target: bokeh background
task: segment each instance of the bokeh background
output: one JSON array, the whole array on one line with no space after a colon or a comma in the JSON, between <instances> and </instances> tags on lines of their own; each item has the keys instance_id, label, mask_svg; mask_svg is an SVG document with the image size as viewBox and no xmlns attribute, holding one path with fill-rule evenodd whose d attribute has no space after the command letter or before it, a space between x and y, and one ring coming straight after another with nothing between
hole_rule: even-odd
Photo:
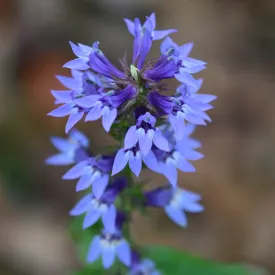
<instances>
[{"instance_id":1,"label":"bokeh background","mask_svg":"<svg viewBox=\"0 0 275 275\"><path fill-rule=\"evenodd\" d=\"M265 269L271 274L275 274L275 82L275 0L270 0L55 0L0 0L0 7L0 275L67 275L71 269L78 267L76 253L68 232L68 227L71 221L67 213L77 200L74 182L65 182L60 179L66 168L45 167L44 159L55 152L49 141L51 135L65 136L64 130L65 120L45 116L53 107L53 100L49 90L62 88L53 75L70 73L61 66L73 58L68 41L78 42L90 45L98 39L105 54L114 62L124 55L126 49L131 50L132 40L121 18L145 17L155 10L159 29L176 28L180 31L172 37L180 44L192 41L196 43L191 56L208 62L208 68L198 75L206 79L201 92L215 94L219 97L210 113L214 122L207 127L200 127L194 135L203 142L204 159L196 163L197 174L180 174L180 184L202 194L206 210L202 215L189 215L190 224L186 230L179 229L159 211L153 211L151 216L145 218L135 215L133 231L136 240L145 244L165 243L199 256L220 261L244 263ZM80 123L78 127L91 137L92 148L96 153L99 145L111 141L98 123ZM152 176L152 187L165 182L161 176L144 174L144 177ZM157 43L153 51L157 54L159 49Z\"/></svg>"}]
</instances>

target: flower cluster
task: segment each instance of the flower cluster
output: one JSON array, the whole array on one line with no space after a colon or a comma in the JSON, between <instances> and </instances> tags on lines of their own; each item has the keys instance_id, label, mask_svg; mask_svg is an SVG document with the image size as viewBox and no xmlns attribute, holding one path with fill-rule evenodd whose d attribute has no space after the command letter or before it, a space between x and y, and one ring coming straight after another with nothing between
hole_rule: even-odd
<instances>
[{"instance_id":1,"label":"flower cluster","mask_svg":"<svg viewBox=\"0 0 275 275\"><path fill-rule=\"evenodd\" d=\"M69 213L74 216L85 214L83 228L89 228L101 219L103 226L102 233L93 238L88 255L88 261L92 262L101 257L104 269L112 266L116 258L129 268L129 274L159 274L150 260L141 258L139 251L132 249L124 230L130 220L129 212L125 212L120 197L133 187L131 180L119 174L128 167L137 178L140 174L143 164L151 170L162 175L168 180L169 184L143 193L142 203L137 203L137 199L129 199L131 207L160 207L176 223L184 228L187 224L186 212L196 213L203 211L203 206L199 203L201 196L178 186L178 170L185 172L195 172L195 168L190 161L200 160L204 156L196 151L202 144L191 137L196 125L204 125L212 119L205 112L213 107L209 104L217 97L210 95L197 93L202 84L202 79L197 79L192 75L206 68L205 62L189 57L193 44L178 45L168 36L176 31L175 29L163 30L155 30L156 26L155 13L146 18L144 25L137 18L133 21L125 19L128 30L134 38L132 62L129 66L126 58L120 60L121 70L114 66L99 48L99 42L95 42L92 47L70 42L71 47L77 58L66 63L63 67L71 69L72 77L56 76L67 90L51 92L59 106L47 115L55 117L69 116L64 130L69 134L68 139L53 137L51 142L60 152L45 161L51 165L74 165L62 178L68 180L78 179L76 191L88 190L88 192ZM88 151L89 141L83 134L73 128L83 117L85 121L94 121L102 118L103 128L119 141L120 147L109 155L92 156ZM162 40L159 59L145 62L154 40ZM175 92L164 81L173 78L180 83Z\"/></svg>"}]
</instances>

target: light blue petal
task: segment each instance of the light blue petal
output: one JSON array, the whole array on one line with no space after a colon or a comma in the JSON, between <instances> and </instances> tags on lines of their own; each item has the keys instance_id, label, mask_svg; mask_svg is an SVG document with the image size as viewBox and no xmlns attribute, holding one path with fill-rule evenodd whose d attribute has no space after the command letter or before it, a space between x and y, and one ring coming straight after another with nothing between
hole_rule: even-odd
<instances>
[{"instance_id":1,"label":"light blue petal","mask_svg":"<svg viewBox=\"0 0 275 275\"><path fill-rule=\"evenodd\" d=\"M200 204L195 202L190 202L189 200L189 202L185 200L186 201L183 201L182 205L182 209L185 211L193 213L199 213L205 210L204 206Z\"/></svg>"},{"instance_id":2,"label":"light blue petal","mask_svg":"<svg viewBox=\"0 0 275 275\"><path fill-rule=\"evenodd\" d=\"M160 163L161 169L161 170L163 174L169 181L174 188L177 184L177 179L178 177L177 170L173 163L170 163L169 161L165 163Z\"/></svg>"},{"instance_id":3,"label":"light blue petal","mask_svg":"<svg viewBox=\"0 0 275 275\"><path fill-rule=\"evenodd\" d=\"M63 91L59 91L51 90L52 95L53 95L58 102L58 104L70 103L72 100L71 95L71 91L66 91L68 90Z\"/></svg>"},{"instance_id":4,"label":"light blue petal","mask_svg":"<svg viewBox=\"0 0 275 275\"><path fill-rule=\"evenodd\" d=\"M140 151L144 154L142 155L147 155L150 150L151 150L153 142L153 136L151 134L147 133L143 134L145 135L140 135L139 138L139 143Z\"/></svg>"},{"instance_id":5,"label":"light blue petal","mask_svg":"<svg viewBox=\"0 0 275 275\"><path fill-rule=\"evenodd\" d=\"M135 36L135 27L134 22L133 22L130 20L126 18L124 20L127 26L128 30L130 33L131 34L134 36Z\"/></svg>"},{"instance_id":6,"label":"light blue petal","mask_svg":"<svg viewBox=\"0 0 275 275\"><path fill-rule=\"evenodd\" d=\"M95 236L90 246L87 259L88 262L91 263L97 260L99 257L102 251L100 242L100 238L99 236Z\"/></svg>"},{"instance_id":7,"label":"light blue petal","mask_svg":"<svg viewBox=\"0 0 275 275\"><path fill-rule=\"evenodd\" d=\"M130 168L134 174L138 177L141 171L142 167L142 160L139 152L137 152L135 157L133 154L133 152L129 159L129 164Z\"/></svg>"},{"instance_id":8,"label":"light blue petal","mask_svg":"<svg viewBox=\"0 0 275 275\"><path fill-rule=\"evenodd\" d=\"M186 160L183 158L182 158L178 161L177 162L177 168L181 170L183 172L195 172L196 170L194 166Z\"/></svg>"},{"instance_id":9,"label":"light blue petal","mask_svg":"<svg viewBox=\"0 0 275 275\"><path fill-rule=\"evenodd\" d=\"M177 208L175 208L171 206L166 206L164 209L164 210L171 220L172 220L177 224L182 227L186 227L187 225L187 218L184 212Z\"/></svg>"},{"instance_id":10,"label":"light blue petal","mask_svg":"<svg viewBox=\"0 0 275 275\"><path fill-rule=\"evenodd\" d=\"M114 205L110 205L108 209L102 216L102 220L105 230L106 228L108 232L114 232L116 227L116 219L117 213L116 209Z\"/></svg>"},{"instance_id":11,"label":"light blue petal","mask_svg":"<svg viewBox=\"0 0 275 275\"><path fill-rule=\"evenodd\" d=\"M180 58L186 58L190 53L194 45L194 43L190 42L185 44L181 46L180 47Z\"/></svg>"},{"instance_id":12,"label":"light blue petal","mask_svg":"<svg viewBox=\"0 0 275 275\"><path fill-rule=\"evenodd\" d=\"M100 198L106 189L107 186L109 181L109 176L110 175L106 174L104 175L98 179L94 181L93 180L92 188L94 196L98 199Z\"/></svg>"},{"instance_id":13,"label":"light blue petal","mask_svg":"<svg viewBox=\"0 0 275 275\"><path fill-rule=\"evenodd\" d=\"M100 118L102 114L101 110L102 104L96 104L87 115L85 119L85 121L92 121L96 120Z\"/></svg>"},{"instance_id":14,"label":"light blue petal","mask_svg":"<svg viewBox=\"0 0 275 275\"><path fill-rule=\"evenodd\" d=\"M77 216L87 212L90 209L91 205L92 198L92 194L87 194L78 202L70 212L70 215L73 216Z\"/></svg>"},{"instance_id":15,"label":"light blue petal","mask_svg":"<svg viewBox=\"0 0 275 275\"><path fill-rule=\"evenodd\" d=\"M142 155L143 162L145 163L148 168L155 172L160 173L161 173L160 171L160 167L156 157L152 151L150 151L146 156Z\"/></svg>"},{"instance_id":16,"label":"light blue petal","mask_svg":"<svg viewBox=\"0 0 275 275\"><path fill-rule=\"evenodd\" d=\"M85 70L89 69L89 67L86 63L86 61L81 58L77 58L68 62L63 65L64 68L74 69L81 70Z\"/></svg>"},{"instance_id":17,"label":"light blue petal","mask_svg":"<svg viewBox=\"0 0 275 275\"><path fill-rule=\"evenodd\" d=\"M55 109L46 115L49 115L47 116L60 117L64 117L68 115L72 112L73 108L73 105L71 103L67 103L67 104L61 106Z\"/></svg>"},{"instance_id":18,"label":"light blue petal","mask_svg":"<svg viewBox=\"0 0 275 275\"><path fill-rule=\"evenodd\" d=\"M154 138L153 136L153 141L155 145L155 146L164 151L168 152L170 151L169 144L166 138L162 135L161 131L157 128L155 131Z\"/></svg>"},{"instance_id":19,"label":"light blue petal","mask_svg":"<svg viewBox=\"0 0 275 275\"><path fill-rule=\"evenodd\" d=\"M99 210L97 209L93 209L87 213L84 219L83 224L83 229L85 229L93 225L98 221L101 216L101 214Z\"/></svg>"},{"instance_id":20,"label":"light blue petal","mask_svg":"<svg viewBox=\"0 0 275 275\"><path fill-rule=\"evenodd\" d=\"M55 155L54 155L46 159L45 163L49 165L56 165L60 166L73 164L74 163L74 159L67 156L68 155L62 154L57 154Z\"/></svg>"},{"instance_id":21,"label":"light blue petal","mask_svg":"<svg viewBox=\"0 0 275 275\"><path fill-rule=\"evenodd\" d=\"M60 81L62 85L71 90L77 89L79 88L79 84L80 84L78 81L73 78L64 76L58 76L60 75L56 76L56 78Z\"/></svg>"},{"instance_id":22,"label":"light blue petal","mask_svg":"<svg viewBox=\"0 0 275 275\"><path fill-rule=\"evenodd\" d=\"M100 97L100 95L91 95L87 96L80 98L75 99L74 102L78 105L85 108L90 108L95 106L98 101Z\"/></svg>"},{"instance_id":23,"label":"light blue petal","mask_svg":"<svg viewBox=\"0 0 275 275\"><path fill-rule=\"evenodd\" d=\"M53 137L52 136L51 141L55 148L56 148L60 151L65 153L71 149L73 147L71 143L66 139L59 137Z\"/></svg>"},{"instance_id":24,"label":"light blue petal","mask_svg":"<svg viewBox=\"0 0 275 275\"><path fill-rule=\"evenodd\" d=\"M102 251L102 261L104 269L106 269L110 268L113 264L115 260L115 250L114 250L110 248L103 248Z\"/></svg>"},{"instance_id":25,"label":"light blue petal","mask_svg":"<svg viewBox=\"0 0 275 275\"><path fill-rule=\"evenodd\" d=\"M122 170L124 169L128 162L128 156L129 155L125 154L124 149L120 149L117 153L115 158L112 170L112 176L118 173Z\"/></svg>"},{"instance_id":26,"label":"light blue petal","mask_svg":"<svg viewBox=\"0 0 275 275\"><path fill-rule=\"evenodd\" d=\"M138 141L138 136L136 132L137 130L136 126L131 126L128 130L125 136L124 143L124 149L129 149L135 146Z\"/></svg>"},{"instance_id":27,"label":"light blue petal","mask_svg":"<svg viewBox=\"0 0 275 275\"><path fill-rule=\"evenodd\" d=\"M65 128L65 132L68 133L75 125L75 124L81 120L84 114L84 112L82 111L78 112L75 112L71 113L68 120Z\"/></svg>"},{"instance_id":28,"label":"light blue petal","mask_svg":"<svg viewBox=\"0 0 275 275\"><path fill-rule=\"evenodd\" d=\"M85 160L80 162L79 162L63 175L62 179L67 180L77 179L83 175L84 169L88 164L89 162Z\"/></svg>"},{"instance_id":29,"label":"light blue petal","mask_svg":"<svg viewBox=\"0 0 275 275\"><path fill-rule=\"evenodd\" d=\"M162 39L168 35L172 33L174 33L178 31L179 30L173 29L170 29L166 30L157 30L153 31L153 40L160 40Z\"/></svg>"},{"instance_id":30,"label":"light blue petal","mask_svg":"<svg viewBox=\"0 0 275 275\"><path fill-rule=\"evenodd\" d=\"M131 250L129 244L124 240L118 245L117 250L117 255L120 261L126 266L130 266L131 262Z\"/></svg>"},{"instance_id":31,"label":"light blue petal","mask_svg":"<svg viewBox=\"0 0 275 275\"><path fill-rule=\"evenodd\" d=\"M103 127L107 133L108 132L109 132L111 127L115 120L117 116L117 109L115 108L106 112L103 107L102 116L102 123Z\"/></svg>"},{"instance_id":32,"label":"light blue petal","mask_svg":"<svg viewBox=\"0 0 275 275\"><path fill-rule=\"evenodd\" d=\"M73 52L74 52L75 55L79 57L83 55L83 52L80 47L73 43L74 42L69 41L70 44Z\"/></svg>"},{"instance_id":33,"label":"light blue petal","mask_svg":"<svg viewBox=\"0 0 275 275\"><path fill-rule=\"evenodd\" d=\"M80 191L84 190L91 186L92 182L91 181L91 176L90 174L86 174L82 176L77 183L76 188L77 193L79 191Z\"/></svg>"}]
</instances>

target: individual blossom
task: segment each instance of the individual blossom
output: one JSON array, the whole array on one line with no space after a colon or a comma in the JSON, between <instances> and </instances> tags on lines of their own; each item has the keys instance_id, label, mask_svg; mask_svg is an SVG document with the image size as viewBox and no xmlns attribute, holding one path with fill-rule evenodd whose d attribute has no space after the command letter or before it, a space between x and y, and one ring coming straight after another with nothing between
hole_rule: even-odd
<instances>
[{"instance_id":1,"label":"individual blossom","mask_svg":"<svg viewBox=\"0 0 275 275\"><path fill-rule=\"evenodd\" d=\"M156 157L158 162L161 173L168 179L172 186L176 187L178 179L178 173L177 169L183 172L194 172L196 171L195 167L188 161L193 161L201 159L203 155L195 150L200 147L200 143L197 141L189 137L193 132L195 128L192 124L186 124L184 135L181 140L177 140L174 135L173 129L171 126L163 125L161 129L165 137L169 142L171 150L168 152L163 151L158 148L154 147L152 150Z\"/></svg>"},{"instance_id":2,"label":"individual blossom","mask_svg":"<svg viewBox=\"0 0 275 275\"><path fill-rule=\"evenodd\" d=\"M166 56L169 60L173 60L177 67L177 74L175 75L178 80L187 84L193 87L197 87L197 84L194 78L191 74L199 72L205 68L206 62L188 57L193 47L193 43L187 43L181 46L177 45L170 37L166 37L161 45L161 52L163 56Z\"/></svg>"},{"instance_id":3,"label":"individual blossom","mask_svg":"<svg viewBox=\"0 0 275 275\"><path fill-rule=\"evenodd\" d=\"M95 236L90 246L88 254L87 261L91 263L95 261L100 257L102 257L102 263L104 268L107 269L111 267L115 261L116 257L126 266L130 266L131 262L131 251L130 246L123 236L121 231L121 227L124 221L125 220L121 221L121 216L118 211L115 222L114 220L109 221L109 225L116 224L112 229L112 227L104 228L100 235Z\"/></svg>"},{"instance_id":4,"label":"individual blossom","mask_svg":"<svg viewBox=\"0 0 275 275\"><path fill-rule=\"evenodd\" d=\"M70 215L75 216L81 215L86 213L83 223L83 228L85 229L93 225L101 218L105 228L113 229L116 225L114 224L116 217L116 209L114 203L116 198L119 194L126 186L126 179L120 178L114 181L108 188L105 192L98 196L92 193L85 195L76 205L70 212Z\"/></svg>"},{"instance_id":5,"label":"individual blossom","mask_svg":"<svg viewBox=\"0 0 275 275\"><path fill-rule=\"evenodd\" d=\"M130 127L127 132L125 137L124 144L124 149L129 149L133 147L138 143L140 150L143 155L147 155L151 149L153 144L158 148L164 151L170 151L168 141L163 137L162 133L158 127L155 127L156 122L156 118L148 112L144 114L139 116L137 119L136 125Z\"/></svg>"},{"instance_id":6,"label":"individual blossom","mask_svg":"<svg viewBox=\"0 0 275 275\"><path fill-rule=\"evenodd\" d=\"M131 264L130 270L128 274L129 275L159 275L161 274L157 271L155 267L155 263L149 259L141 259L139 255L139 254L134 251L132 251Z\"/></svg>"},{"instance_id":7,"label":"individual blossom","mask_svg":"<svg viewBox=\"0 0 275 275\"><path fill-rule=\"evenodd\" d=\"M148 96L150 102L156 109L160 115L169 115L169 121L173 127L175 132L175 135L178 140L182 138L184 131L185 125L185 121L197 125L206 125L206 121L212 122L211 121L210 117L204 112L214 107L212 107L209 103L216 98L215 96L202 94L197 94L197 92L201 86L202 80L200 79L196 80L198 89L185 84L180 85L175 96L173 97L162 95L155 92L151 92Z\"/></svg>"},{"instance_id":8,"label":"individual blossom","mask_svg":"<svg viewBox=\"0 0 275 275\"><path fill-rule=\"evenodd\" d=\"M99 156L95 157L90 157L86 159L79 162L63 175L63 179L67 180L71 180L75 179L80 178L77 183L76 187L76 191L80 191L84 190L88 188L92 185L93 194L97 196L101 196L108 184L109 180L109 173L112 169L114 158L110 156Z\"/></svg>"},{"instance_id":9,"label":"individual blossom","mask_svg":"<svg viewBox=\"0 0 275 275\"><path fill-rule=\"evenodd\" d=\"M46 159L46 163L49 165L68 165L73 164L76 162L81 161L89 157L88 156L86 149L87 149L89 145L89 141L86 136L82 133L74 129L70 133L68 139L63 138L59 137L52 137L51 140L52 144L61 152Z\"/></svg>"},{"instance_id":10,"label":"individual blossom","mask_svg":"<svg viewBox=\"0 0 275 275\"><path fill-rule=\"evenodd\" d=\"M93 47L91 47L84 45L80 43L77 45L72 42L70 42L70 43L72 50L77 57L76 59L70 61L63 65L63 67L71 69L80 70L85 70L89 69L89 65L87 64L89 60L89 56L93 51L97 51L98 49L99 42L97 42L93 43Z\"/></svg>"},{"instance_id":11,"label":"individual blossom","mask_svg":"<svg viewBox=\"0 0 275 275\"><path fill-rule=\"evenodd\" d=\"M58 80L69 90L61 91L51 91L56 100L55 104L64 104L47 114L50 116L57 117L62 117L69 116L65 129L66 133L79 121L83 118L84 114L90 111L86 108L84 108L80 105L84 97L87 102L86 96L97 93L98 85L100 83L95 83L94 80L95 79L92 74L83 73L73 70L72 71L72 77L61 76L57 76ZM89 77L92 76L90 81Z\"/></svg>"},{"instance_id":12,"label":"individual blossom","mask_svg":"<svg viewBox=\"0 0 275 275\"><path fill-rule=\"evenodd\" d=\"M123 148L117 151L117 153L115 157L113 166L112 171L112 175L114 175L118 173L124 169L128 163L131 170L138 178L142 168L142 162L144 162L147 167L153 171L158 172L160 172L160 168L157 159L155 155L152 151L150 151L145 155L143 154L138 145L135 146L129 149L125 149Z\"/></svg>"},{"instance_id":13,"label":"individual blossom","mask_svg":"<svg viewBox=\"0 0 275 275\"><path fill-rule=\"evenodd\" d=\"M202 212L205 208L198 202L201 200L201 196L198 194L181 188L161 187L151 191L147 192L145 195L148 206L153 206L163 208L168 217L181 227L186 227L188 222L185 212L196 213Z\"/></svg>"}]
</instances>

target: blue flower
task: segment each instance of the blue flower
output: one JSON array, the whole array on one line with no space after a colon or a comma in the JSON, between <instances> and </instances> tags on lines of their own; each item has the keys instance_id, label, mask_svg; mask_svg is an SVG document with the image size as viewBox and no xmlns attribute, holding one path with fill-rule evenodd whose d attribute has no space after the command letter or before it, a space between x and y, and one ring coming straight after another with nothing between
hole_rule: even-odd
<instances>
[{"instance_id":1,"label":"blue flower","mask_svg":"<svg viewBox=\"0 0 275 275\"><path fill-rule=\"evenodd\" d=\"M153 171L158 172L160 172L160 168L157 160L155 154L151 151L148 152L145 156L141 151L138 146L136 146L129 149L122 149L118 150L116 155L115 158L112 171L112 175L114 175L118 173L124 169L128 162L132 172L138 177L141 171L142 165L142 160L146 165L147 167Z\"/></svg>"},{"instance_id":2,"label":"blue flower","mask_svg":"<svg viewBox=\"0 0 275 275\"><path fill-rule=\"evenodd\" d=\"M172 128L168 126L162 126L161 128L167 140L169 140L171 151L167 152L161 150L157 148L153 148L153 151L158 161L160 168L161 173L167 178L173 187L176 187L178 178L177 168L183 172L195 172L196 170L194 166L188 160L197 160L201 159L204 155L194 150L200 147L200 143L193 139L189 138L189 137L193 132L195 128L193 125L187 124L185 130L184 135L181 140L176 140L174 136Z\"/></svg>"},{"instance_id":3,"label":"blue flower","mask_svg":"<svg viewBox=\"0 0 275 275\"><path fill-rule=\"evenodd\" d=\"M126 186L127 182L125 178L118 178L110 184L105 192L100 194L100 195L92 193L85 195L76 205L70 212L70 215L75 216L81 215L87 213L83 222L83 228L85 229L93 225L101 218L105 228L112 230L116 227L117 212L115 207L113 203L119 194Z\"/></svg>"},{"instance_id":4,"label":"blue flower","mask_svg":"<svg viewBox=\"0 0 275 275\"><path fill-rule=\"evenodd\" d=\"M199 194L180 188L172 188L162 187L148 192L145 194L148 206L162 207L167 215L172 220L177 224L182 227L186 227L188 222L185 212L197 213L202 212L205 208L198 202L201 200L201 196Z\"/></svg>"},{"instance_id":5,"label":"blue flower","mask_svg":"<svg viewBox=\"0 0 275 275\"><path fill-rule=\"evenodd\" d=\"M142 154L146 156L151 150L153 143L158 148L164 151L170 151L168 142L163 136L159 128L155 128L156 118L147 111L144 115L140 115L137 120L136 125L129 128L126 134L124 142L124 149L129 149L135 146L139 141L139 147Z\"/></svg>"},{"instance_id":6,"label":"blue flower","mask_svg":"<svg viewBox=\"0 0 275 275\"><path fill-rule=\"evenodd\" d=\"M143 259L143 260L137 263L133 264L132 265L130 270L129 275L160 275L161 273L156 270L155 267L155 263L149 259Z\"/></svg>"},{"instance_id":7,"label":"blue flower","mask_svg":"<svg viewBox=\"0 0 275 275\"><path fill-rule=\"evenodd\" d=\"M99 79L97 83L94 82L95 78L91 73L87 74L72 70L72 76L74 77L57 76L58 80L67 88L71 90L61 91L51 91L56 100L54 104L64 104L47 114L50 116L57 117L64 117L69 115L65 130L67 134L71 128L79 121L81 120L84 115L88 110L84 108L80 105L84 99L89 95L92 97L96 95L90 95L98 92L96 90L99 83ZM92 84L87 83L90 79L91 76L91 80Z\"/></svg>"},{"instance_id":8,"label":"blue flower","mask_svg":"<svg viewBox=\"0 0 275 275\"><path fill-rule=\"evenodd\" d=\"M113 264L116 258L117 257L125 266L130 266L131 262L131 250L129 245L127 241L123 237L121 231L117 230L108 230L104 229L100 235L95 236L93 240L89 249L87 260L91 263L97 260L101 255L103 267L106 269L110 268Z\"/></svg>"},{"instance_id":9,"label":"blue flower","mask_svg":"<svg viewBox=\"0 0 275 275\"><path fill-rule=\"evenodd\" d=\"M52 137L51 140L52 144L61 152L57 154L52 156L45 160L48 165L68 165L73 164L78 161L81 161L89 157L88 156L86 150L86 149L89 145L89 141L85 135L80 132L76 130L72 130L69 135L68 139L63 138L59 137Z\"/></svg>"},{"instance_id":10,"label":"blue flower","mask_svg":"<svg viewBox=\"0 0 275 275\"><path fill-rule=\"evenodd\" d=\"M71 69L81 70L85 70L89 69L89 67L88 63L90 54L95 51L98 51L98 48L99 42L95 42L93 45L93 47L91 47L78 43L78 45L74 44L75 43L70 42L71 47L74 53L77 57L76 59L70 61L63 65L63 67Z\"/></svg>"},{"instance_id":11,"label":"blue flower","mask_svg":"<svg viewBox=\"0 0 275 275\"><path fill-rule=\"evenodd\" d=\"M109 172L111 171L113 163L113 159L114 158L110 157L99 156L95 158L91 157L84 160L78 163L67 172L63 175L63 179L70 180L80 178L76 186L76 191L80 191L84 190L88 188L92 185L93 194L99 198L106 188L108 184L109 180Z\"/></svg>"}]
</instances>

